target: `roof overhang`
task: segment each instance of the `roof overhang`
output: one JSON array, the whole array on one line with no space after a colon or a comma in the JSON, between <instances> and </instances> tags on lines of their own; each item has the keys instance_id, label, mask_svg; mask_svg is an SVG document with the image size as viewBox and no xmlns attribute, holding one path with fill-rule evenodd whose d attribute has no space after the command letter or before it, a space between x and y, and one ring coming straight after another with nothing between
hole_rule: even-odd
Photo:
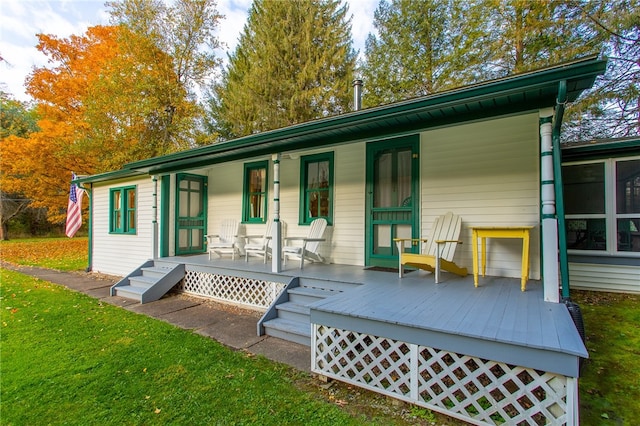
<instances>
[{"instance_id":1,"label":"roof overhang","mask_svg":"<svg viewBox=\"0 0 640 426\"><path fill-rule=\"evenodd\" d=\"M521 114L556 105L560 81L565 81L567 86L567 98L559 101L573 101L586 89L592 86L597 76L604 73L607 60L600 60L593 56L580 60L539 70L387 105L320 119L283 128L251 135L229 141L127 164L123 169L151 174L160 174L203 167L218 163L316 147L388 138L438 127L512 114Z\"/></svg>"},{"instance_id":2,"label":"roof overhang","mask_svg":"<svg viewBox=\"0 0 640 426\"><path fill-rule=\"evenodd\" d=\"M562 145L561 149L563 161L574 161L612 157L616 157L634 155L640 155L640 137L633 137L606 139L596 139L584 141L570 142Z\"/></svg>"}]
</instances>

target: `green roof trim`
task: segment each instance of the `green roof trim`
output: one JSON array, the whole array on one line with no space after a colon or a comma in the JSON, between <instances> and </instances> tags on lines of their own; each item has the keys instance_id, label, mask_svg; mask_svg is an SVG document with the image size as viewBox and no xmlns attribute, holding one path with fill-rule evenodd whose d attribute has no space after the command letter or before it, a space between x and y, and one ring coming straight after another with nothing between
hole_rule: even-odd
<instances>
[{"instance_id":1,"label":"green roof trim","mask_svg":"<svg viewBox=\"0 0 640 426\"><path fill-rule=\"evenodd\" d=\"M568 63L460 88L427 96L311 121L243 137L237 139L131 163L124 166L125 170L151 174L167 173L204 167L221 162L245 159L289 151L361 141L371 141L414 133L431 128L510 114L519 114L556 105L559 81L567 81L567 101L572 102L584 90L592 86L597 76L603 74L606 68L606 60L599 60L595 55Z\"/></svg>"},{"instance_id":2,"label":"green roof trim","mask_svg":"<svg viewBox=\"0 0 640 426\"><path fill-rule=\"evenodd\" d=\"M597 139L585 141L573 142L563 144L561 148L563 161L571 161L612 157L616 157L630 155L640 155L640 137L633 137L606 139Z\"/></svg>"},{"instance_id":3,"label":"green roof trim","mask_svg":"<svg viewBox=\"0 0 640 426\"><path fill-rule=\"evenodd\" d=\"M112 181L120 179L124 179L132 177L147 176L148 174L140 171L134 170L121 169L116 171L108 172L100 174L84 176L77 177L73 182L81 184L86 183L92 183Z\"/></svg>"}]
</instances>

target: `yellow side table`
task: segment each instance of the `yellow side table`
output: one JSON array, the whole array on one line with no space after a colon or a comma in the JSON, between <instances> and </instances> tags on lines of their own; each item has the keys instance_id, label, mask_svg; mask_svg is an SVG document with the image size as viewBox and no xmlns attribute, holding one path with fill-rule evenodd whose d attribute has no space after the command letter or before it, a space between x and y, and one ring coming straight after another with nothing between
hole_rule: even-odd
<instances>
[{"instance_id":1,"label":"yellow side table","mask_svg":"<svg viewBox=\"0 0 640 426\"><path fill-rule=\"evenodd\" d=\"M474 278L474 285L478 288L478 237L481 241L482 251L482 275L484 278L486 271L486 238L519 238L523 240L521 276L521 290L525 292L529 271L529 251L530 231L534 226L520 226L508 227L492 226L490 227L471 227L472 231L473 264Z\"/></svg>"}]
</instances>

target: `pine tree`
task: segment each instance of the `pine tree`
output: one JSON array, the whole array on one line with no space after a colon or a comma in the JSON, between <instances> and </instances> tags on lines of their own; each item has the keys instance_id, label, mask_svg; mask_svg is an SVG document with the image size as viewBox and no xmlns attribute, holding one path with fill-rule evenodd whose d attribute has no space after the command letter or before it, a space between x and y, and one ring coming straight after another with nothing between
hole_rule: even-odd
<instances>
[{"instance_id":1,"label":"pine tree","mask_svg":"<svg viewBox=\"0 0 640 426\"><path fill-rule=\"evenodd\" d=\"M426 95L483 79L484 72L481 66L486 60L486 53L483 47L486 43L482 23L487 21L487 12L473 1L431 0L382 0L375 12L373 21L378 35L370 34L366 42L365 51L366 59L362 69L365 91L364 106L373 106L413 97Z\"/></svg>"},{"instance_id":2,"label":"pine tree","mask_svg":"<svg viewBox=\"0 0 640 426\"><path fill-rule=\"evenodd\" d=\"M355 64L355 53L352 48L350 20L346 18L347 8L338 0L290 1L268 0L255 0L249 12L249 16L236 49L230 57L228 68L224 71L221 82L213 87L211 98L211 116L210 130L215 130L222 139L242 136L348 111L351 95L351 86Z\"/></svg>"}]
</instances>

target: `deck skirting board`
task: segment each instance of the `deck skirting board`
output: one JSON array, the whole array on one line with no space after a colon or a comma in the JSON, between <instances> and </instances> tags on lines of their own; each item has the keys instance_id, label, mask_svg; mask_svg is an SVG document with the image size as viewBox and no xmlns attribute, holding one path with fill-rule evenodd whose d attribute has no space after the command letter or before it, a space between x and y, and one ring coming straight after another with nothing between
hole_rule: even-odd
<instances>
[{"instance_id":1,"label":"deck skirting board","mask_svg":"<svg viewBox=\"0 0 640 426\"><path fill-rule=\"evenodd\" d=\"M478 425L523 424L577 425L577 379L545 371L439 349L432 347L379 336L312 323L312 341L311 348L313 372L396 398Z\"/></svg>"},{"instance_id":2,"label":"deck skirting board","mask_svg":"<svg viewBox=\"0 0 640 426\"><path fill-rule=\"evenodd\" d=\"M419 328L370 319L343 316L316 310L311 306L311 322L371 335L387 337L397 340L420 345L437 347L448 351L467 354L486 359L490 359L502 362L555 373L570 377L578 377L580 357L572 354L541 348L522 346L494 340L487 340L480 337L466 336L451 332L431 330L424 328Z\"/></svg>"},{"instance_id":3,"label":"deck skirting board","mask_svg":"<svg viewBox=\"0 0 640 426\"><path fill-rule=\"evenodd\" d=\"M270 281L263 279L228 275L192 270L186 270L184 279L176 286L177 290L190 294L207 297L225 302L229 302L263 310L268 308L278 297L286 287L286 283Z\"/></svg>"}]
</instances>

